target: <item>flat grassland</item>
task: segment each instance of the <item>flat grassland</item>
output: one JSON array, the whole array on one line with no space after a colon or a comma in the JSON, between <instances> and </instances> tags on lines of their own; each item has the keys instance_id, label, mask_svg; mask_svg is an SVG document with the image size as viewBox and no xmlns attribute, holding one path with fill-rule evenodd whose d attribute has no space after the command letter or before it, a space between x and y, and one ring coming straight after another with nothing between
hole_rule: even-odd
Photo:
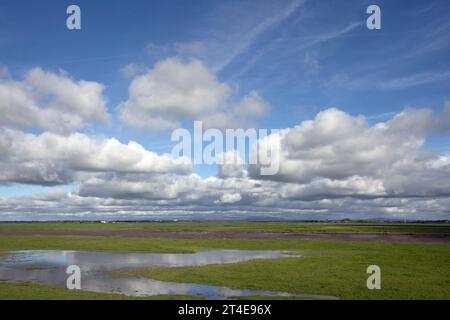
<instances>
[{"instance_id":1,"label":"flat grassland","mask_svg":"<svg viewBox=\"0 0 450 320\"><path fill-rule=\"evenodd\" d=\"M182 221L178 222L129 222L107 223L104 224L96 222L56 222L34 223L0 223L0 231L27 231L86 231L123 230L143 230L166 231L235 231L258 232L291 232L346 233L383 233L406 234L450 234L450 223L364 223L342 222L270 222L226 221Z\"/></svg>"},{"instance_id":2,"label":"flat grassland","mask_svg":"<svg viewBox=\"0 0 450 320\"><path fill-rule=\"evenodd\" d=\"M232 264L212 265L197 267L165 268L120 271L124 274L132 274L159 280L220 285L238 289L251 289L313 294L333 295L343 299L450 299L450 224L354 223L256 222L147 222L135 223L0 223L0 253L15 250L56 249L120 252L180 252L185 253L208 249L300 250L302 257L270 260L257 260ZM78 291L74 292L61 288L25 283L12 283L0 282L0 299L122 299L128 297ZM382 277L382 290L368 290L366 286L367 277L366 268L373 264L380 266ZM173 298L181 299L189 297L161 296L152 298L166 299Z\"/></svg>"}]
</instances>

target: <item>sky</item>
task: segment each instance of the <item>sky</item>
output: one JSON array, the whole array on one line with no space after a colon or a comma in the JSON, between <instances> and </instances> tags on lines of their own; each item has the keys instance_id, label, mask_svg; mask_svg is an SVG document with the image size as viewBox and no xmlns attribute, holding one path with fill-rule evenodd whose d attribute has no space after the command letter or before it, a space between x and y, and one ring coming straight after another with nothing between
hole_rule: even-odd
<instances>
[{"instance_id":1,"label":"sky","mask_svg":"<svg viewBox=\"0 0 450 320\"><path fill-rule=\"evenodd\" d=\"M207 0L177 1L123 1L1 0L0 5L0 220L20 220L269 219L292 220L331 219L374 219L427 220L450 219L450 19L450 2L443 0L426 1L296 0L227 1ZM170 140L174 130L183 128L192 133L194 121L201 121L204 127L218 130L255 128L269 130L269 137L259 137L258 145L266 151L277 146L280 167L274 175L262 175L258 166L244 164L228 165L196 163L191 155L172 157L172 150L177 143ZM69 30L66 25L68 5L77 4L81 11L81 29ZM366 24L368 7L374 4L381 10L381 29L370 30ZM223 154L248 156L251 145L241 150L225 149Z\"/></svg>"}]
</instances>

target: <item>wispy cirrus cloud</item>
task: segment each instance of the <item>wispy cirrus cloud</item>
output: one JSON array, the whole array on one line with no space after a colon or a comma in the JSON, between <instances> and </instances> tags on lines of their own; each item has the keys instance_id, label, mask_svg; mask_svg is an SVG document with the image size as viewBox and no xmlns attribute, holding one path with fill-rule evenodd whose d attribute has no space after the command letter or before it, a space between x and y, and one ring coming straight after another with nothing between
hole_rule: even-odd
<instances>
[{"instance_id":1,"label":"wispy cirrus cloud","mask_svg":"<svg viewBox=\"0 0 450 320\"><path fill-rule=\"evenodd\" d=\"M219 71L223 69L233 61L237 57L251 47L259 37L267 31L279 24L292 15L300 6L306 2L306 0L294 0L291 4L284 8L279 12L266 18L266 19L259 23L251 29L246 32L243 32L240 38L236 39L236 43L224 60L217 65L212 68L216 71Z\"/></svg>"},{"instance_id":2,"label":"wispy cirrus cloud","mask_svg":"<svg viewBox=\"0 0 450 320\"><path fill-rule=\"evenodd\" d=\"M445 71L443 72L427 72L417 73L409 76L397 78L391 80L385 81L379 84L380 87L385 89L396 90L408 88L446 80L450 78L450 71Z\"/></svg>"}]
</instances>

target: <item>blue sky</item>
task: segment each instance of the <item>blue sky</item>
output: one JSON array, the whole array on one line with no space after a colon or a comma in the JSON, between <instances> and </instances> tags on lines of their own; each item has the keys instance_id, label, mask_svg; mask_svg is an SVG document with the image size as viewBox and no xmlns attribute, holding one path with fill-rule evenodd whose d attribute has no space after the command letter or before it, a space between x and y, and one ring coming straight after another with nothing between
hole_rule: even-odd
<instances>
[{"instance_id":1,"label":"blue sky","mask_svg":"<svg viewBox=\"0 0 450 320\"><path fill-rule=\"evenodd\" d=\"M270 106L270 114L254 122L260 128L289 128L315 117L319 112L329 108L336 108L352 116L364 115L370 125L387 121L406 108L427 108L438 114L442 113L446 102L450 100L450 22L448 18L450 2L444 0L426 1L339 1L335 0L313 1L137 1L22 1L3 0L0 4L0 65L7 70L9 79L21 80L30 69L38 67L49 72L63 72L73 79L103 83L107 109L111 117L109 123L90 123L77 130L82 134L113 137L125 144L132 140L157 153L170 152L173 145L170 141L170 131L143 130L126 125L118 117L118 106L129 98L128 89L136 74L124 74L125 66L133 66L138 75L154 68L156 63L175 56L185 62L195 59L199 61L222 83L228 84L236 92L232 98L237 101L252 91L256 91ZM0 188L0 196L10 197L30 195L36 192L44 192L49 188L38 184L26 185L15 182L5 182ZM422 149L445 155L450 155L449 135L447 131L428 133ZM381 7L382 30L368 30L366 26L366 9L371 3ZM68 30L65 26L67 14L66 9L71 3L81 7L82 30ZM196 166L196 172L203 178L216 175L216 166ZM59 186L68 192L78 185L78 180ZM45 131L41 128L27 128L27 132L39 134ZM182 123L189 127L190 119Z\"/></svg>"},{"instance_id":2,"label":"blue sky","mask_svg":"<svg viewBox=\"0 0 450 320\"><path fill-rule=\"evenodd\" d=\"M275 108L273 115L264 125L280 127L296 124L299 120L313 116L317 111L330 106L336 106L352 113L360 113L370 116L401 110L406 106L441 108L448 95L449 76L439 76L450 70L448 51L449 24L447 15L450 5L447 1L429 1L425 6L423 1L377 1L382 10L382 30L370 31L365 27L366 9L370 1L311 1L301 4L286 18L258 32L254 31L262 20L292 4L290 1L261 1L257 4L250 1L132 1L126 4L122 1L77 1L82 10L82 31L70 31L65 28L65 10L71 1L1 1L1 63L9 67L11 74L19 76L31 67L40 66L46 69L64 69L74 77L98 81L107 84L110 111L125 97L129 80L122 77L119 69L131 62L150 66L161 57L176 54L168 49L153 55L145 49L150 44L169 47L175 43L201 42L208 48L202 58L211 68L219 68L217 73L220 79L233 82L242 87L243 91L256 88ZM425 84L417 91L417 85L407 86L406 79L420 78L423 73L430 74ZM403 80L393 88L383 88L382 83L396 80ZM240 47L238 54L230 60L230 51ZM339 85L332 84L333 78L337 80ZM285 117L286 113L297 117Z\"/></svg>"}]
</instances>

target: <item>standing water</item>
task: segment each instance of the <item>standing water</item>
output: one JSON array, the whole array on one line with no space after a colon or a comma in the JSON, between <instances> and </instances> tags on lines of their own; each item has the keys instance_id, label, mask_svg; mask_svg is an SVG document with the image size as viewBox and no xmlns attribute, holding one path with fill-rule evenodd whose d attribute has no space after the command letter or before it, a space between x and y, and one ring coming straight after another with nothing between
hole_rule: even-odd
<instances>
[{"instance_id":1,"label":"standing water","mask_svg":"<svg viewBox=\"0 0 450 320\"><path fill-rule=\"evenodd\" d=\"M31 281L35 283L61 286L65 287L67 278L66 269L69 265L78 265L81 270L81 289L88 291L107 293L119 293L131 296L178 295L198 296L208 299L227 299L235 297L253 295L276 296L293 296L306 298L333 299L337 297L306 294L291 294L287 293L256 290L237 290L224 287L189 283L178 283L154 280L140 277L118 276L112 274L113 271L163 267L182 267L234 263L258 259L270 259L299 257L300 256L280 251L226 250L210 250L187 254L179 253L118 253L51 250L36 250L34 251L15 251L0 257L0 279L10 281Z\"/></svg>"}]
</instances>

